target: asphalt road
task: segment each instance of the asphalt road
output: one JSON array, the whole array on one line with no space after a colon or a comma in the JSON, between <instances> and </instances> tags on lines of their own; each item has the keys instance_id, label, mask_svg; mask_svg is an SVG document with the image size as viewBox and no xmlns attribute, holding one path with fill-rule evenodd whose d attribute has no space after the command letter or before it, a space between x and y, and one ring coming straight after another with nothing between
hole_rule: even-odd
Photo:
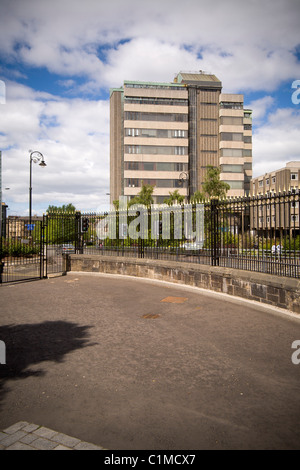
<instances>
[{"instance_id":1,"label":"asphalt road","mask_svg":"<svg viewBox=\"0 0 300 470\"><path fill-rule=\"evenodd\" d=\"M77 274L18 284L0 286L1 313L0 318L0 338L6 345L6 364L0 365L0 430L20 421L35 423L110 449L178 450L197 449L300 449L300 366L292 362L292 343L300 338L300 319L242 301L164 283L156 283L134 278Z\"/></svg>"}]
</instances>

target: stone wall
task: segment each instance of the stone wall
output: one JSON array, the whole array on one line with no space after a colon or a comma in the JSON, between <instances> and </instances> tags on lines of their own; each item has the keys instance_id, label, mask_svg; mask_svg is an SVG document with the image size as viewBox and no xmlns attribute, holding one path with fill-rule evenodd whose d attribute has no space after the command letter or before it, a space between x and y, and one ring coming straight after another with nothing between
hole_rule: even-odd
<instances>
[{"instance_id":1,"label":"stone wall","mask_svg":"<svg viewBox=\"0 0 300 470\"><path fill-rule=\"evenodd\" d=\"M183 263L161 260L141 259L110 256L88 255L73 255L67 255L66 265L68 271L98 272L102 273L127 275L184 284L227 294L276 306L300 314L300 280L241 270Z\"/></svg>"}]
</instances>

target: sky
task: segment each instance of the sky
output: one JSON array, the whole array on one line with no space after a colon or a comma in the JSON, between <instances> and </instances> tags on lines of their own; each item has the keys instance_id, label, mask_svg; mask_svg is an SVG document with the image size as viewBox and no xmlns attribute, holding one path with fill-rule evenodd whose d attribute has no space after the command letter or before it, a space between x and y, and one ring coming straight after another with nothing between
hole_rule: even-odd
<instances>
[{"instance_id":1,"label":"sky","mask_svg":"<svg viewBox=\"0 0 300 470\"><path fill-rule=\"evenodd\" d=\"M8 215L28 215L30 150L42 153L48 167L42 168L33 163L33 214L42 215L50 205L74 204L77 209L86 212L100 212L109 208L109 89L122 86L125 80L172 82L179 71L203 71L215 74L223 84L223 93L243 93L245 107L253 109L253 177L284 167L287 162L300 160L300 0L184 0L152 0L148 2L137 0L0 0L0 149L2 153L2 198L9 206Z\"/></svg>"}]
</instances>

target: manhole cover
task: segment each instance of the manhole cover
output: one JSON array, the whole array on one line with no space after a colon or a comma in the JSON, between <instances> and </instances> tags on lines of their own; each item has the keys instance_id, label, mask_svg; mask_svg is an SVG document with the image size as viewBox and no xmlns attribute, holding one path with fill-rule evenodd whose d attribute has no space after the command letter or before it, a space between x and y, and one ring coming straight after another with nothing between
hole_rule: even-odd
<instances>
[{"instance_id":1,"label":"manhole cover","mask_svg":"<svg viewBox=\"0 0 300 470\"><path fill-rule=\"evenodd\" d=\"M180 304L183 303L189 299L182 297L174 297L170 296L165 298L164 299L160 301L162 302L171 303L176 303Z\"/></svg>"},{"instance_id":2,"label":"manhole cover","mask_svg":"<svg viewBox=\"0 0 300 470\"><path fill-rule=\"evenodd\" d=\"M141 316L143 317L141 318L150 319L155 319L160 317L160 315L158 314L146 314Z\"/></svg>"}]
</instances>

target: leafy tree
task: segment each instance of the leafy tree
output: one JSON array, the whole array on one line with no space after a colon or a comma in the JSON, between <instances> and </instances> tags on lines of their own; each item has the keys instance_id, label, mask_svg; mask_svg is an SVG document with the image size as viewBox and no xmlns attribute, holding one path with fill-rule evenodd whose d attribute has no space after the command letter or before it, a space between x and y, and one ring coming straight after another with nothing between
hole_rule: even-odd
<instances>
[{"instance_id":1,"label":"leafy tree","mask_svg":"<svg viewBox=\"0 0 300 470\"><path fill-rule=\"evenodd\" d=\"M203 193L199 191L195 191L195 192L190 198L190 202L193 204L200 203L204 201L205 199L205 197Z\"/></svg>"},{"instance_id":2,"label":"leafy tree","mask_svg":"<svg viewBox=\"0 0 300 470\"><path fill-rule=\"evenodd\" d=\"M67 204L69 205L65 205L59 206L49 205L48 210L47 208L47 213L58 213L56 212L63 213L75 213L76 211L76 210L75 206L71 203Z\"/></svg>"},{"instance_id":3,"label":"leafy tree","mask_svg":"<svg viewBox=\"0 0 300 470\"><path fill-rule=\"evenodd\" d=\"M175 192L169 192L169 197L164 200L164 203L170 206L174 204L175 203L182 204L184 201L184 196L180 195L179 191L177 190L173 191Z\"/></svg>"},{"instance_id":4,"label":"leafy tree","mask_svg":"<svg viewBox=\"0 0 300 470\"><path fill-rule=\"evenodd\" d=\"M154 201L152 196L154 189L154 187L148 184L144 185L142 181L142 186L140 192L134 198L129 201L128 205L129 207L135 204L141 204L149 208Z\"/></svg>"},{"instance_id":5,"label":"leafy tree","mask_svg":"<svg viewBox=\"0 0 300 470\"><path fill-rule=\"evenodd\" d=\"M211 199L212 197L221 198L226 197L226 192L230 189L230 185L220 180L220 176L221 170L219 167L209 166L207 168L207 172L205 180L203 186L204 193L206 193Z\"/></svg>"}]
</instances>

